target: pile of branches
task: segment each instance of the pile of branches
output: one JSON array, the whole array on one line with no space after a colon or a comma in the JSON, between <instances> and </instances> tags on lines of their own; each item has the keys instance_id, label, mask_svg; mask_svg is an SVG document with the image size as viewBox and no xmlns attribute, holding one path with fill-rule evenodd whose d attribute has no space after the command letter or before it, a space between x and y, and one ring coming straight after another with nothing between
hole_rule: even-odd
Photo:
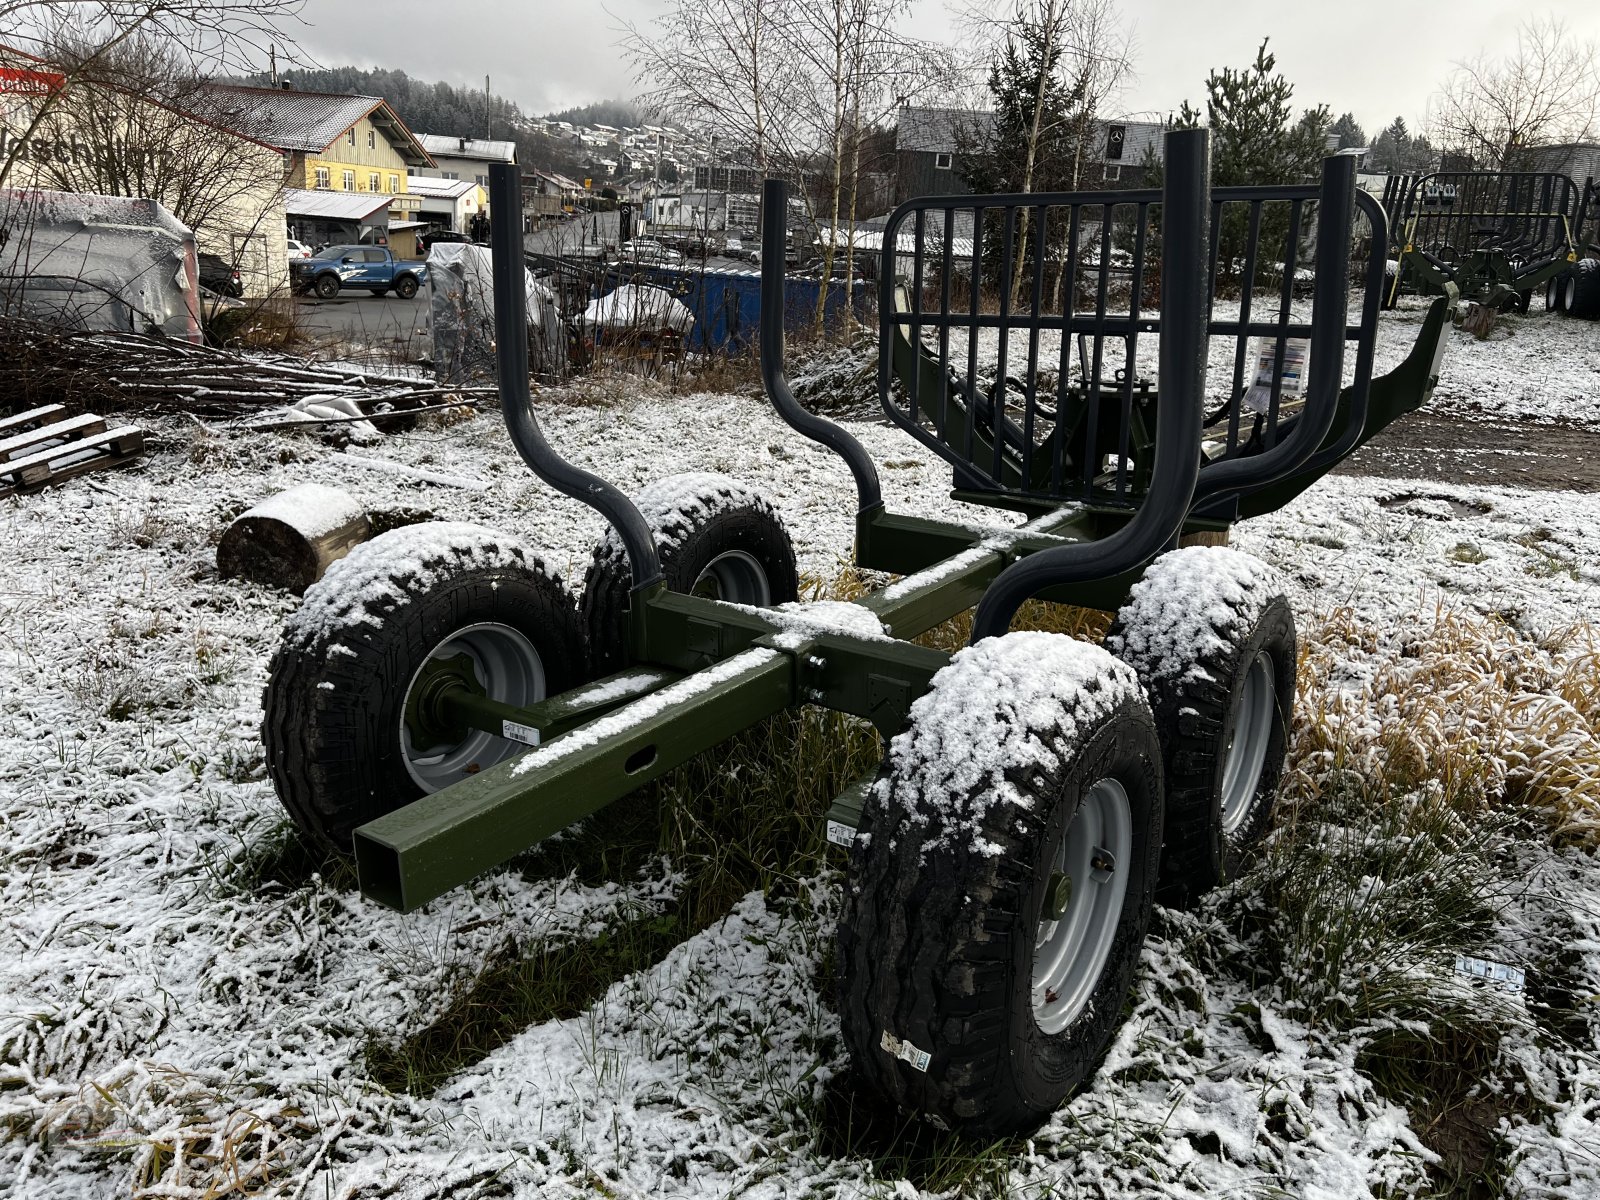
<instances>
[{"instance_id":1,"label":"pile of branches","mask_svg":"<svg viewBox=\"0 0 1600 1200\"><path fill-rule=\"evenodd\" d=\"M73 412L182 412L200 416L227 417L294 404L310 397L345 397L365 410L425 408L444 398L456 403L494 396L495 388L438 387L428 379L411 379L280 355L247 354L155 337L58 329L15 317L0 317L0 414L60 403Z\"/></svg>"}]
</instances>

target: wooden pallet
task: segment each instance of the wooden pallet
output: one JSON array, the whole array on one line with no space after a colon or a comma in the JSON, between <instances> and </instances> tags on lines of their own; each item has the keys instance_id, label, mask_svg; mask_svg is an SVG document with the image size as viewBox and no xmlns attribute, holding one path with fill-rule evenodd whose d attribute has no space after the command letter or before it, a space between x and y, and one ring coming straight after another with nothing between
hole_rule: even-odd
<instances>
[{"instance_id":1,"label":"wooden pallet","mask_svg":"<svg viewBox=\"0 0 1600 1200\"><path fill-rule=\"evenodd\" d=\"M143 432L135 426L108 428L104 417L87 414L70 418L62 405L52 405L0 419L0 498L16 492L31 491L87 472L119 465L135 458L143 451Z\"/></svg>"}]
</instances>

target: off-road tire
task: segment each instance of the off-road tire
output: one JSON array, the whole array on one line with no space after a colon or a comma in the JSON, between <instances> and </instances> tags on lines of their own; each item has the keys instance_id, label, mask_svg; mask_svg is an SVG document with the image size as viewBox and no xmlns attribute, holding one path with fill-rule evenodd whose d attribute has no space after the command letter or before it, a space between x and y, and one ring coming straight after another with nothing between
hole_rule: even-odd
<instances>
[{"instance_id":1,"label":"off-road tire","mask_svg":"<svg viewBox=\"0 0 1600 1200\"><path fill-rule=\"evenodd\" d=\"M909 725L892 742L850 853L838 938L840 1024L860 1080L899 1108L945 1128L985 1138L1025 1130L1041 1122L1093 1071L1119 1025L1150 917L1161 841L1162 791L1159 743L1151 713L1133 672L1097 647L1053 634L1029 632L985 640L958 653L911 709ZM1108 778L1125 788L1131 819L1127 875L1092 989L1064 1027L1049 1034L1036 1016L1034 962L1055 849L1090 790Z\"/></svg>"},{"instance_id":2,"label":"off-road tire","mask_svg":"<svg viewBox=\"0 0 1600 1200\"><path fill-rule=\"evenodd\" d=\"M289 619L268 671L262 732L268 769L280 799L300 829L319 843L348 851L354 828L425 794L406 767L400 735L406 693L424 659L456 632L485 622L511 627L530 641L540 657L548 696L584 682L588 654L573 597L558 577L512 538L483 527L458 523L428 523L392 530L356 548L307 591L301 607ZM521 748L507 742L502 757Z\"/></svg>"},{"instance_id":3,"label":"off-road tire","mask_svg":"<svg viewBox=\"0 0 1600 1200\"><path fill-rule=\"evenodd\" d=\"M633 499L653 531L664 579L670 590L688 594L712 562L727 554L747 555L766 578L767 603L773 606L798 599L798 577L791 539L776 510L756 492L725 476L709 473L691 473L664 478L647 486ZM595 549L585 578L582 611L597 677L628 666L626 623L631 585L630 567L621 541L613 529Z\"/></svg>"},{"instance_id":4,"label":"off-road tire","mask_svg":"<svg viewBox=\"0 0 1600 1200\"><path fill-rule=\"evenodd\" d=\"M403 275L395 282L394 291L399 298L409 300L416 295L419 287L417 278L412 274Z\"/></svg>"},{"instance_id":5,"label":"off-road tire","mask_svg":"<svg viewBox=\"0 0 1600 1200\"><path fill-rule=\"evenodd\" d=\"M1162 854L1160 900L1169 906L1182 907L1238 873L1246 856L1269 828L1285 754L1295 692L1297 661L1296 628L1281 576L1254 557L1223 547L1186 547L1161 556L1148 569L1113 622L1104 645L1135 670L1147 692L1160 734L1166 789L1166 845ZM1270 711L1253 788L1246 772L1235 786L1232 829L1225 827L1224 808L1228 752L1237 733L1244 737L1241 753L1252 744L1240 724L1250 696L1260 697L1268 685L1260 675L1252 684L1251 672L1261 654L1270 662Z\"/></svg>"},{"instance_id":6,"label":"off-road tire","mask_svg":"<svg viewBox=\"0 0 1600 1200\"><path fill-rule=\"evenodd\" d=\"M334 298L339 294L341 287L340 281L336 275L330 273L318 277L315 281L312 289L318 297L325 299Z\"/></svg>"},{"instance_id":7,"label":"off-road tire","mask_svg":"<svg viewBox=\"0 0 1600 1200\"><path fill-rule=\"evenodd\" d=\"M1568 275L1568 271L1563 271L1546 282L1544 296L1544 308L1546 312L1564 313L1566 309L1566 280Z\"/></svg>"},{"instance_id":8,"label":"off-road tire","mask_svg":"<svg viewBox=\"0 0 1600 1200\"><path fill-rule=\"evenodd\" d=\"M1566 310L1568 315L1584 319L1600 319L1600 259L1584 259L1573 264L1567 277Z\"/></svg>"}]
</instances>

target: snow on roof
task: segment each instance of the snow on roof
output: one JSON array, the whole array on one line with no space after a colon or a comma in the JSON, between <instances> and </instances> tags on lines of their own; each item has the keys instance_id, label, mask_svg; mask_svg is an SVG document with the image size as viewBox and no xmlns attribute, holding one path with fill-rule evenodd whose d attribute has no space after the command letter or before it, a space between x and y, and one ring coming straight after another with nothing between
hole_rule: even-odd
<instances>
[{"instance_id":1,"label":"snow on roof","mask_svg":"<svg viewBox=\"0 0 1600 1200\"><path fill-rule=\"evenodd\" d=\"M463 158L510 163L516 163L516 142L503 140L464 138L448 135L418 133L417 139L428 153L436 158Z\"/></svg>"},{"instance_id":2,"label":"snow on roof","mask_svg":"<svg viewBox=\"0 0 1600 1200\"><path fill-rule=\"evenodd\" d=\"M291 216L362 221L388 206L393 197L383 194L340 192L323 190L285 189L285 213Z\"/></svg>"},{"instance_id":3,"label":"snow on roof","mask_svg":"<svg viewBox=\"0 0 1600 1200\"><path fill-rule=\"evenodd\" d=\"M322 93L215 83L205 89L227 113L227 122L244 134L281 149L317 152L325 150L361 119L369 117L408 164L421 166L434 165L429 154L382 97Z\"/></svg>"},{"instance_id":4,"label":"snow on roof","mask_svg":"<svg viewBox=\"0 0 1600 1200\"><path fill-rule=\"evenodd\" d=\"M424 176L411 176L407 182L408 191L413 194L435 198L458 199L478 186L473 180L453 180Z\"/></svg>"}]
</instances>

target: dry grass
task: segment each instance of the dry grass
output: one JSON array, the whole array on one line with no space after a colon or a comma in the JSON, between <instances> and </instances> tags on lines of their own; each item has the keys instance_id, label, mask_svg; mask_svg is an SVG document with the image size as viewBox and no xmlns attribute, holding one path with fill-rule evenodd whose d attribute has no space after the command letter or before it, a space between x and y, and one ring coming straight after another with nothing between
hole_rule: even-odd
<instances>
[{"instance_id":1,"label":"dry grass","mask_svg":"<svg viewBox=\"0 0 1600 1200\"><path fill-rule=\"evenodd\" d=\"M1521 805L1551 812L1558 838L1592 843L1600 837L1600 645L1593 625L1578 624L1538 643L1528 639L1499 620L1442 608L1420 616L1414 632L1386 646L1346 608L1327 615L1308 632L1302 656L1297 726L1288 781L1290 797L1312 797L1345 772L1353 772L1374 787L1397 795L1431 783L1467 812Z\"/></svg>"}]
</instances>

